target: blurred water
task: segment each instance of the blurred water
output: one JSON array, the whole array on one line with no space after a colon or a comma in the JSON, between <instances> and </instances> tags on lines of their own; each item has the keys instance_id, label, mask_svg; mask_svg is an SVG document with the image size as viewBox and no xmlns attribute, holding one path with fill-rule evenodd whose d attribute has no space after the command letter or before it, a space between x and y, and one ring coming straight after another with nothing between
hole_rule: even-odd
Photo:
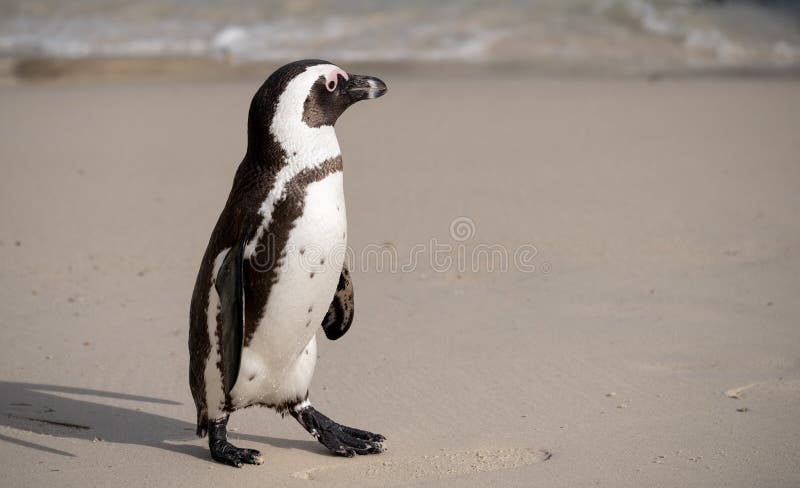
<instances>
[{"instance_id":1,"label":"blurred water","mask_svg":"<svg viewBox=\"0 0 800 488\"><path fill-rule=\"evenodd\" d=\"M456 0L434 1L296 0L287 2L250 0L213 1L209 0L128 1L116 0L0 0L0 55L35 57L134 57L187 56L223 58L238 62L319 57L339 61L438 61L487 62L632 69L743 67L758 68L794 67L800 64L800 8L792 1L717 2L690 0L555 0L522 1Z\"/></svg>"}]
</instances>

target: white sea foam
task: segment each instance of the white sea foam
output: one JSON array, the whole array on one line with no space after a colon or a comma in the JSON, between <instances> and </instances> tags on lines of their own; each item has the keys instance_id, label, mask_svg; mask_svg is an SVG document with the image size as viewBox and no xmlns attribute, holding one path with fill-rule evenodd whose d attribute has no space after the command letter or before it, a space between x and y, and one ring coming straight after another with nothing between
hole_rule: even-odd
<instances>
[{"instance_id":1,"label":"white sea foam","mask_svg":"<svg viewBox=\"0 0 800 488\"><path fill-rule=\"evenodd\" d=\"M145 0L133 3L102 1L88 3L82 0L40 0L38 9L23 0L12 0L0 3L0 55L64 57L197 56L223 58L233 62L262 61L280 62L305 57L327 58L339 62L364 61L437 61L586 64L631 69L652 67L721 66L793 66L800 63L799 9L790 2L703 2L699 0L554 0L493 2L489 0L431 2L420 0L365 2L358 0L279 2L275 0L234 0L223 7L209 0Z\"/></svg>"}]
</instances>

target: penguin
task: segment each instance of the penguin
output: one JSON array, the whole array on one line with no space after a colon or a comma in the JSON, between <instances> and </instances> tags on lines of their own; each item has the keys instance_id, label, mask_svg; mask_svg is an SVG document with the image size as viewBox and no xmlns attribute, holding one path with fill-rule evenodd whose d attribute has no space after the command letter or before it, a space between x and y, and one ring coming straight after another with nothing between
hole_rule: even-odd
<instances>
[{"instance_id":1,"label":"penguin","mask_svg":"<svg viewBox=\"0 0 800 488\"><path fill-rule=\"evenodd\" d=\"M214 228L200 266L191 300L189 337L190 387L197 410L197 436L207 436L212 459L238 468L245 464L262 464L263 458L257 450L237 447L228 442L226 426L231 412L251 406L264 406L290 416L334 454L348 457L382 452L385 436L338 424L315 409L309 400L309 388L317 357L316 331L321 326L327 339L336 340L346 333L353 322L354 300L352 279L344 260L347 236L342 159L333 124L348 107L361 100L378 98L388 90L384 82L375 77L352 74L325 60L301 60L283 66L270 75L255 94L249 108L246 153L236 172L230 194Z\"/></svg>"}]
</instances>

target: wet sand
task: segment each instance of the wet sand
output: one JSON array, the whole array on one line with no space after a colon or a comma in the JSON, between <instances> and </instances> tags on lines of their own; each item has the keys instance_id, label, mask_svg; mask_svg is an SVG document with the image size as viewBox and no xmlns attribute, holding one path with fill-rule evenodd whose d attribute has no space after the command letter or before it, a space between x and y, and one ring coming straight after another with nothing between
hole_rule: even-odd
<instances>
[{"instance_id":1,"label":"wet sand","mask_svg":"<svg viewBox=\"0 0 800 488\"><path fill-rule=\"evenodd\" d=\"M246 108L259 80L139 81L29 84L18 80L0 88L0 305L0 460L5 486L388 486L797 486L800 482L800 207L800 84L792 80L622 80L538 78L525 75L424 77L400 72L383 75L391 90L382 100L357 105L342 116L337 129L344 157L350 243L355 253L356 322L337 343L320 339L320 355L311 395L319 410L344 423L380 432L388 437L386 454L352 459L331 457L292 420L258 408L233 415L234 443L262 450L266 464L237 470L210 462L204 440L194 438L194 411L187 380L188 305L197 266L244 149ZM450 265L414 252L444 245ZM495 251L491 266L480 249Z\"/></svg>"}]
</instances>

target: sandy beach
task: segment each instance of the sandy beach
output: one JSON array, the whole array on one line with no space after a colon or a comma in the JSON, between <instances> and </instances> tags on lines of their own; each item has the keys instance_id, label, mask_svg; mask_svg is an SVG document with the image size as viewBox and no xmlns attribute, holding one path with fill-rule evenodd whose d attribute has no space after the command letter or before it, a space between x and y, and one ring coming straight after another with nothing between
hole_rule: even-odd
<instances>
[{"instance_id":1,"label":"sandy beach","mask_svg":"<svg viewBox=\"0 0 800 488\"><path fill-rule=\"evenodd\" d=\"M265 465L235 470L210 461L205 441L194 437L194 408L188 385L188 308L198 264L245 148L247 107L261 80L250 74L234 79L33 83L18 81L0 85L0 406L0 482L3 486L425 486L794 487L800 485L800 90L797 79L664 79L458 75L426 77L400 70L376 73L390 85L385 98L351 108L336 125L344 160L350 243L355 256L356 319L350 332L336 343L322 339L311 395L319 409L335 419L387 435L385 454L348 459L331 456L292 420L258 408L232 416L233 443L262 450ZM448 245L445 265L416 250ZM470 257L487 248L496 250L496 263Z\"/></svg>"}]
</instances>

